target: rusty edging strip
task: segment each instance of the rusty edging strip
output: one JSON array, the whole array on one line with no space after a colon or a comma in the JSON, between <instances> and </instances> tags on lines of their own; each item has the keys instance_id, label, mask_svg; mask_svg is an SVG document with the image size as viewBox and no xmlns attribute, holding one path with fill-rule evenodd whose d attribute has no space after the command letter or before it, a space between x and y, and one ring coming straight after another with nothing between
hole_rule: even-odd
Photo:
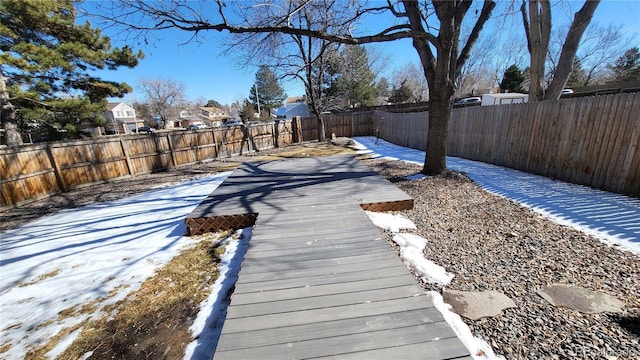
<instances>
[{"instance_id":1,"label":"rusty edging strip","mask_svg":"<svg viewBox=\"0 0 640 360\"><path fill-rule=\"evenodd\" d=\"M258 215L257 213L247 214L228 215L197 218L185 218L185 224L187 228L187 235L190 236L232 229L238 229L248 227L254 225Z\"/></svg>"},{"instance_id":2,"label":"rusty edging strip","mask_svg":"<svg viewBox=\"0 0 640 360\"><path fill-rule=\"evenodd\" d=\"M414 205L414 199L406 199L408 200L392 201L377 203L372 203L360 204L361 208L366 211L378 212L397 211L408 210L413 209Z\"/></svg>"}]
</instances>

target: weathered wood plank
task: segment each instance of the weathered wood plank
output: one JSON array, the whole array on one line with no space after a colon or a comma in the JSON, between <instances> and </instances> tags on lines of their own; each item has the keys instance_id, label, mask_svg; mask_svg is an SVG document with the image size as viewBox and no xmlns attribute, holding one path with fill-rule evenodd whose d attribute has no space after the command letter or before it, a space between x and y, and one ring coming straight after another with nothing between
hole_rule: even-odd
<instances>
[{"instance_id":1,"label":"weathered wood plank","mask_svg":"<svg viewBox=\"0 0 640 360\"><path fill-rule=\"evenodd\" d=\"M334 266L347 264L366 263L373 266L381 261L399 261L393 253L377 253L373 254L364 254L338 258L317 260L313 260L302 262L289 261L282 263L251 261L243 263L242 269L242 273L262 273L266 272L275 273L282 271L303 270L308 269L319 268L323 269L329 266ZM295 267L291 266L295 263Z\"/></svg>"},{"instance_id":2,"label":"weathered wood plank","mask_svg":"<svg viewBox=\"0 0 640 360\"><path fill-rule=\"evenodd\" d=\"M375 238L371 232L364 232L362 237L350 233L340 233L333 236L315 236L312 238L301 237L294 234L287 234L279 239L277 236L267 237L262 235L257 238L251 238L256 241L251 244L253 251L257 251L277 249L282 249L303 248L311 246L328 246L338 244L354 244L354 245L371 243L386 242L379 233Z\"/></svg>"},{"instance_id":3,"label":"weathered wood plank","mask_svg":"<svg viewBox=\"0 0 640 360\"><path fill-rule=\"evenodd\" d=\"M257 290L251 286L244 286L245 289L237 289L238 291L234 291L234 305L242 305L266 302L324 296L329 295L341 294L372 290L398 288L412 286L410 297L411 296L424 293L417 285L415 279L407 273L395 276L383 278L361 279L351 281L331 282L323 284L310 284L306 280L292 279L287 283L283 284L281 288L276 288ZM243 282L240 286L246 285Z\"/></svg>"},{"instance_id":4,"label":"weathered wood plank","mask_svg":"<svg viewBox=\"0 0 640 360\"><path fill-rule=\"evenodd\" d=\"M454 337L443 338L443 332L446 332L447 324L435 323L399 328L387 329L362 333L349 334L327 338L315 339L227 351L216 352L214 359L240 359L263 358L272 354L277 358L295 359L299 358L340 357L352 359L357 354L366 357L358 357L367 359L380 358L380 354L385 354L387 358L399 358L404 359L417 356L420 352L420 359L431 358L449 358L455 356L466 355L466 349L461 349L455 345L460 341ZM413 349L411 354L407 354L407 349L399 351L398 347L421 344L417 349Z\"/></svg>"},{"instance_id":5,"label":"weathered wood plank","mask_svg":"<svg viewBox=\"0 0 640 360\"><path fill-rule=\"evenodd\" d=\"M404 268L397 266L397 259L388 259L383 262L378 261L374 263L375 267L369 262L350 264L341 264L328 266L277 272L255 273L242 272L243 284L247 284L255 282L254 288L265 286L263 289L268 289L268 285L274 288L285 286L279 283L288 281L290 279L301 279L308 282L309 285L317 285L329 283L347 282L357 280L375 279L379 278L390 277L407 273ZM236 288L236 293L238 292L238 288Z\"/></svg>"},{"instance_id":6,"label":"weathered wood plank","mask_svg":"<svg viewBox=\"0 0 640 360\"><path fill-rule=\"evenodd\" d=\"M348 305L308 310L279 314L266 314L259 316L237 318L225 322L222 334L282 327L344 319L387 314L406 310L425 309L433 306L430 300L424 295L414 297ZM230 312L234 305L233 304L229 308Z\"/></svg>"},{"instance_id":7,"label":"weathered wood plank","mask_svg":"<svg viewBox=\"0 0 640 360\"><path fill-rule=\"evenodd\" d=\"M434 341L409 344L372 350L348 353L332 355L328 357L320 357L315 359L345 359L354 360L387 359L400 358L404 360L455 359L473 359L465 351L458 346L458 339L453 337L447 338L440 338Z\"/></svg>"},{"instance_id":8,"label":"weathered wood plank","mask_svg":"<svg viewBox=\"0 0 640 360\"><path fill-rule=\"evenodd\" d=\"M391 286L387 288L368 290L364 289L359 291L349 292L347 288L333 289L339 293L323 295L321 289L317 290L318 295L308 295L307 297L300 297L304 294L298 294L300 288L277 291L273 291L266 293L255 293L251 304L235 304L230 309L227 315L227 319L241 318L269 314L291 313L316 309L324 309L331 307L343 306L363 303L392 300L415 296L419 296L424 293L422 289L417 286L414 280L413 284L398 286ZM269 298L269 294L273 298L278 299L279 292L285 295L282 297L293 297L289 299L283 299L264 302L256 302L262 300L261 297ZM311 294L315 291L310 291L306 294Z\"/></svg>"},{"instance_id":9,"label":"weathered wood plank","mask_svg":"<svg viewBox=\"0 0 640 360\"><path fill-rule=\"evenodd\" d=\"M440 321L440 314L436 308L432 308L403 311L393 313L340 320L307 324L264 330L250 331L233 334L220 343L217 349L219 351L225 351L245 348L258 347L306 340L348 335L380 330L398 328L423 324L436 323ZM443 337L451 334L445 326L442 333Z\"/></svg>"}]
</instances>

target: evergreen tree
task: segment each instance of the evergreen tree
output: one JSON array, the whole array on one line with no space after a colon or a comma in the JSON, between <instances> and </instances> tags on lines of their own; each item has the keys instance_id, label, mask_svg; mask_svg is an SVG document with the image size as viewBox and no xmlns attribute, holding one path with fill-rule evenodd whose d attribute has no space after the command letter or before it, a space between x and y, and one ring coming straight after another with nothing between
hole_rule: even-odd
<instances>
[{"instance_id":1,"label":"evergreen tree","mask_svg":"<svg viewBox=\"0 0 640 360\"><path fill-rule=\"evenodd\" d=\"M338 57L334 58L329 68L331 79L330 85L326 91L330 96L339 97L346 101L346 105L350 107L357 106L366 106L374 104L376 91L375 82L375 76L371 70L366 49L362 46L354 45L343 47Z\"/></svg>"},{"instance_id":2,"label":"evergreen tree","mask_svg":"<svg viewBox=\"0 0 640 360\"><path fill-rule=\"evenodd\" d=\"M520 70L517 65L513 64L504 72L503 79L500 84L500 90L508 92L515 92L524 93L525 91L522 86L524 80L524 76Z\"/></svg>"},{"instance_id":3,"label":"evergreen tree","mask_svg":"<svg viewBox=\"0 0 640 360\"><path fill-rule=\"evenodd\" d=\"M381 97L388 97L390 96L389 83L388 79L385 77L383 77L377 82L376 87L376 96Z\"/></svg>"},{"instance_id":4,"label":"evergreen tree","mask_svg":"<svg viewBox=\"0 0 640 360\"><path fill-rule=\"evenodd\" d=\"M573 64L572 70L565 86L568 87L572 87L585 86L587 79L587 75L585 71L582 67L581 59L575 58Z\"/></svg>"},{"instance_id":5,"label":"evergreen tree","mask_svg":"<svg viewBox=\"0 0 640 360\"><path fill-rule=\"evenodd\" d=\"M401 86L396 88L395 86L391 91L391 95L389 98L389 102L395 104L400 104L408 102L413 96L412 92L409 86L407 86L406 81L402 81Z\"/></svg>"},{"instance_id":6,"label":"evergreen tree","mask_svg":"<svg viewBox=\"0 0 640 360\"><path fill-rule=\"evenodd\" d=\"M112 48L109 39L88 23L76 24L77 13L74 7L79 1L73 0L2 0L0 6L0 75L6 83L7 98L3 100L3 127L14 120L21 128L34 127L65 129L67 133L78 136L82 124L100 125L104 123L103 113L106 109L106 97L120 97L132 90L128 84L102 80L89 74L90 70L105 69L114 70L121 66L134 67L142 56L141 52L136 55L130 48ZM12 114L6 113L11 108Z\"/></svg>"},{"instance_id":7,"label":"evergreen tree","mask_svg":"<svg viewBox=\"0 0 640 360\"><path fill-rule=\"evenodd\" d=\"M615 62L611 68L613 72L613 78L611 82L619 82L640 81L640 52L637 46L628 50L619 58Z\"/></svg>"},{"instance_id":8,"label":"evergreen tree","mask_svg":"<svg viewBox=\"0 0 640 360\"><path fill-rule=\"evenodd\" d=\"M224 106L217 101L213 99L209 99L211 100L208 100L205 106L208 107L214 107L222 109L223 107Z\"/></svg>"},{"instance_id":9,"label":"evergreen tree","mask_svg":"<svg viewBox=\"0 0 640 360\"><path fill-rule=\"evenodd\" d=\"M238 115L244 123L254 120L254 116L255 112L253 105L248 99L244 99L244 100L239 111Z\"/></svg>"},{"instance_id":10,"label":"evergreen tree","mask_svg":"<svg viewBox=\"0 0 640 360\"><path fill-rule=\"evenodd\" d=\"M287 96L278 81L274 72L265 65L261 65L256 74L254 84L250 90L249 99L257 111L258 107L258 99L261 112L269 114L271 110L280 107L283 103Z\"/></svg>"}]
</instances>

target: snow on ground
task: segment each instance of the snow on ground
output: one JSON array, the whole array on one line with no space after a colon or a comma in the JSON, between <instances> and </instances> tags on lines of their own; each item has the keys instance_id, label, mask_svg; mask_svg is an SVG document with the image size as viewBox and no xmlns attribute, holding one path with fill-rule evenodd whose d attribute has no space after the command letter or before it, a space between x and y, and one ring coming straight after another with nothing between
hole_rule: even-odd
<instances>
[{"instance_id":1,"label":"snow on ground","mask_svg":"<svg viewBox=\"0 0 640 360\"><path fill-rule=\"evenodd\" d=\"M210 360L217 346L224 322L229 301L228 295L237 280L244 255L247 251L252 233L252 228L249 227L239 231L240 235L238 241L232 241L231 237L226 240L225 247L225 252L221 258L218 278L213 285L211 294L200 306L199 312L190 329L195 340L188 345L185 351L184 360Z\"/></svg>"},{"instance_id":2,"label":"snow on ground","mask_svg":"<svg viewBox=\"0 0 640 360\"><path fill-rule=\"evenodd\" d=\"M377 227L385 229L393 233L393 240L400 248L400 257L407 267L422 278L426 282L445 286L450 283L454 276L443 268L424 257L424 250L427 245L427 240L417 235L408 233L401 233L401 229L408 229L413 230L417 229L414 223L409 219L399 214L379 213L366 211L366 213L370 219Z\"/></svg>"},{"instance_id":3,"label":"snow on ground","mask_svg":"<svg viewBox=\"0 0 640 360\"><path fill-rule=\"evenodd\" d=\"M12 351L2 354L4 359L22 359L30 346L40 346L61 330L100 316L100 308L123 299L146 279L186 247L195 244L192 239L185 236L184 218L231 173L227 172L149 191L116 201L93 204L47 216L1 234L0 251L0 270L1 344L9 343ZM58 320L59 313L78 308L95 300L101 305L91 314L76 313L64 319ZM52 359L67 347L80 332L75 332L47 355Z\"/></svg>"},{"instance_id":4,"label":"snow on ground","mask_svg":"<svg viewBox=\"0 0 640 360\"><path fill-rule=\"evenodd\" d=\"M504 359L504 357L495 354L492 348L485 340L473 336L469 327L464 322L459 315L451 311L451 305L445 303L440 293L433 291L429 291L428 294L432 300L436 308L442 313L445 320L453 330L470 352L472 357L477 360L484 359Z\"/></svg>"},{"instance_id":5,"label":"snow on ground","mask_svg":"<svg viewBox=\"0 0 640 360\"><path fill-rule=\"evenodd\" d=\"M487 191L517 202L552 220L591 235L604 242L640 256L640 199L594 189L585 186L572 184L495 165L454 157L447 157L447 165L449 169L464 173ZM375 137L357 137L353 139L363 152L373 155L371 156L424 164L425 152L392 144L381 139L377 141Z\"/></svg>"}]
</instances>

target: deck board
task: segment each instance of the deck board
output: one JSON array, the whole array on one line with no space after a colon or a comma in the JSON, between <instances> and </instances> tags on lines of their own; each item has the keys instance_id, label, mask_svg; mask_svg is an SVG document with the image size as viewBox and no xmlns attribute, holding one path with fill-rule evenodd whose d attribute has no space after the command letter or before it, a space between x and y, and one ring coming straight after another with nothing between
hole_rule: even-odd
<instances>
[{"instance_id":1,"label":"deck board","mask_svg":"<svg viewBox=\"0 0 640 360\"><path fill-rule=\"evenodd\" d=\"M185 219L190 233L198 233L230 224L245 224L250 221L255 225L231 299L214 359L250 359L354 358L379 359L395 358L448 359L469 357L469 353L428 297L362 209L382 211L410 208L414 201L395 186L349 155L244 164Z\"/></svg>"}]
</instances>

